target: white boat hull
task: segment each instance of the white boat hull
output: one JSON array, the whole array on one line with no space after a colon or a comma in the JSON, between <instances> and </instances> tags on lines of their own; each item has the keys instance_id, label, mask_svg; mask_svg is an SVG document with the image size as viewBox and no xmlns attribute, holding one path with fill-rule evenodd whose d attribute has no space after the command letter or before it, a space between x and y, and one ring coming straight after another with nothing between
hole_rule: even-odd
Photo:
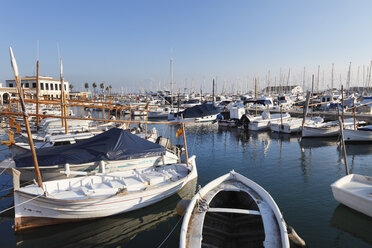
<instances>
[{"instance_id":1,"label":"white boat hull","mask_svg":"<svg viewBox=\"0 0 372 248\"><path fill-rule=\"evenodd\" d=\"M344 129L343 134L344 132L344 141L347 142L372 142L372 131L353 130L351 129Z\"/></svg>"},{"instance_id":2,"label":"white boat hull","mask_svg":"<svg viewBox=\"0 0 372 248\"><path fill-rule=\"evenodd\" d=\"M361 175L355 174L351 174L343 177L331 185L332 190L335 200L355 210L372 217L372 177Z\"/></svg>"},{"instance_id":3,"label":"white boat hull","mask_svg":"<svg viewBox=\"0 0 372 248\"><path fill-rule=\"evenodd\" d=\"M67 179L51 182L44 183L44 189L54 193L44 195L42 190L37 186L28 186L14 190L15 218L15 229L19 230L32 227L55 224L72 221L77 221L103 217L131 211L148 206L164 199L177 192L190 181L197 177L195 157L189 159L189 166L190 172L184 177L178 180L170 178L158 185L156 184L152 185L151 180L142 183L138 182L135 189L129 188L130 184L125 184L126 191L120 191L121 188L113 187L101 192L101 188L92 189L92 195L87 195L84 190L86 182L100 180L100 176L94 176L81 178ZM102 181L101 185L106 184L106 175L101 175ZM66 184L70 184L71 190L65 190ZM59 190L60 184L63 189L61 194ZM113 174L113 182L118 174ZM64 197L64 189L69 197Z\"/></svg>"},{"instance_id":4,"label":"white boat hull","mask_svg":"<svg viewBox=\"0 0 372 248\"><path fill-rule=\"evenodd\" d=\"M339 127L335 126L333 127L328 127L324 128L320 127L310 127L304 126L304 127L302 130L302 137L325 137L338 136L339 134Z\"/></svg>"},{"instance_id":5,"label":"white boat hull","mask_svg":"<svg viewBox=\"0 0 372 248\"><path fill-rule=\"evenodd\" d=\"M231 227L227 218L228 215L221 216L222 220L219 223L214 215L214 226L209 226L205 229L207 213L215 213L242 214L246 216L239 216L236 220L247 217L252 221L251 217L260 219L264 230L264 236L255 236L262 230L257 227L255 222L245 229L240 224L239 227L245 231L243 235L246 241L252 235L253 242L262 241L261 245L266 248L273 247L283 247L290 248L286 224L277 205L268 192L265 191L262 187L245 177L233 171L212 181L202 188L193 198L189 204L183 219L181 230L179 248L209 247L228 247L223 237L230 230L222 230L220 225L227 225ZM216 196L222 193L230 194L230 192L243 193L249 195L249 199L244 197L242 202L226 202L226 207L221 198L215 202L222 207L213 207L212 202ZM250 200L255 201L250 203L250 207L246 209L242 206L238 209L228 205L242 203ZM227 235L231 238L232 234L237 240L239 232L237 232L239 228L234 229L234 231ZM216 238L210 233L214 231L219 238ZM219 242L214 239L222 239L223 246ZM257 209L253 211L254 205ZM232 247L236 247L235 243ZM233 197L237 200L239 198ZM210 240L213 244L209 243Z\"/></svg>"}]
</instances>

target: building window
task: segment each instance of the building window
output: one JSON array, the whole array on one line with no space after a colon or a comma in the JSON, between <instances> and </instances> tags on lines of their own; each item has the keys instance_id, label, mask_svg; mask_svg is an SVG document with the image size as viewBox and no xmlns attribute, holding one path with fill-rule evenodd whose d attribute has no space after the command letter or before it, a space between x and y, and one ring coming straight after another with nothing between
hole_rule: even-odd
<instances>
[{"instance_id":1,"label":"building window","mask_svg":"<svg viewBox=\"0 0 372 248\"><path fill-rule=\"evenodd\" d=\"M53 90L54 90L53 87L55 86L52 84L50 84L50 89Z\"/></svg>"},{"instance_id":2,"label":"building window","mask_svg":"<svg viewBox=\"0 0 372 248\"><path fill-rule=\"evenodd\" d=\"M50 84L46 83L45 82L46 90L49 90L49 85Z\"/></svg>"},{"instance_id":3,"label":"building window","mask_svg":"<svg viewBox=\"0 0 372 248\"><path fill-rule=\"evenodd\" d=\"M13 87L13 83L9 83L9 87Z\"/></svg>"},{"instance_id":4,"label":"building window","mask_svg":"<svg viewBox=\"0 0 372 248\"><path fill-rule=\"evenodd\" d=\"M40 89L43 90L44 90L44 83L40 83Z\"/></svg>"},{"instance_id":5,"label":"building window","mask_svg":"<svg viewBox=\"0 0 372 248\"><path fill-rule=\"evenodd\" d=\"M32 87L35 88L37 87L37 84L36 83L32 83Z\"/></svg>"},{"instance_id":6,"label":"building window","mask_svg":"<svg viewBox=\"0 0 372 248\"><path fill-rule=\"evenodd\" d=\"M61 85L59 83L59 90L61 90Z\"/></svg>"},{"instance_id":7,"label":"building window","mask_svg":"<svg viewBox=\"0 0 372 248\"><path fill-rule=\"evenodd\" d=\"M55 84L55 90L58 90L58 84Z\"/></svg>"},{"instance_id":8,"label":"building window","mask_svg":"<svg viewBox=\"0 0 372 248\"><path fill-rule=\"evenodd\" d=\"M25 87L28 88L29 88L29 83L25 83Z\"/></svg>"},{"instance_id":9,"label":"building window","mask_svg":"<svg viewBox=\"0 0 372 248\"><path fill-rule=\"evenodd\" d=\"M64 85L64 91L66 91L67 90L66 85L65 83Z\"/></svg>"}]
</instances>

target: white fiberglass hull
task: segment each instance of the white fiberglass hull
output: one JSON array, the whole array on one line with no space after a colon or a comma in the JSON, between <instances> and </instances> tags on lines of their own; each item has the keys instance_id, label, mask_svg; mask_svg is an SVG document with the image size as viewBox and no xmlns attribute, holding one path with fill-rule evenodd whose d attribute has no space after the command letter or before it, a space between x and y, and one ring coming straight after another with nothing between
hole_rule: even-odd
<instances>
[{"instance_id":1,"label":"white fiberglass hull","mask_svg":"<svg viewBox=\"0 0 372 248\"><path fill-rule=\"evenodd\" d=\"M88 219L98 218L131 211L148 206L164 199L170 196L178 191L190 181L197 177L195 157L191 157L187 169L185 164L166 165L153 169L152 177L148 177L149 173L135 171L131 174L129 173L123 174L117 173L79 178L67 179L43 183L44 189L48 192L45 197L40 187L33 185L15 189L14 194L15 214L15 229L18 230L34 227Z\"/></svg>"},{"instance_id":2,"label":"white fiberglass hull","mask_svg":"<svg viewBox=\"0 0 372 248\"><path fill-rule=\"evenodd\" d=\"M372 177L362 175L354 174L349 175L345 176L335 182L331 186L332 190L335 200L355 210L365 214L372 217L372 199L371 195L372 189Z\"/></svg>"}]
</instances>

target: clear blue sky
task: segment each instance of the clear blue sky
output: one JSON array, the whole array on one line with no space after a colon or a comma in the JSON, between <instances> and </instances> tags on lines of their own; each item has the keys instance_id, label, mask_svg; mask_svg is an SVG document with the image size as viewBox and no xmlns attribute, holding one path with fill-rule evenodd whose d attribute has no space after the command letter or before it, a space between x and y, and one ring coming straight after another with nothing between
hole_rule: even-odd
<instances>
[{"instance_id":1,"label":"clear blue sky","mask_svg":"<svg viewBox=\"0 0 372 248\"><path fill-rule=\"evenodd\" d=\"M9 61L8 47L12 45L22 76L33 75L35 70L37 41L39 41L40 74L59 78L57 43L59 44L64 65L65 78L78 88L85 82L105 82L116 88L124 87L128 89L153 88L169 83L169 58L173 56L176 88L184 87L186 80L189 88L193 84L197 90L205 79L205 88L210 89L212 78L217 76L220 87L223 81L230 85L245 84L252 86L252 79L256 74L262 83L268 70L271 70L272 80L279 79L280 68L285 78L291 67L291 81L302 81L302 67L306 66L308 81L311 73L316 73L319 64L324 71L326 80L329 76L331 64L335 63L336 74L346 80L348 65L352 62L353 78L356 78L357 69L359 65L361 81L363 65L367 66L372 58L372 0L349 0L312 1L298 0L286 1L244 0L240 1L212 0L179 1L175 0L163 1L159 0L147 1L68 1L16 1L1 1L0 32L0 82L13 77Z\"/></svg>"}]
</instances>

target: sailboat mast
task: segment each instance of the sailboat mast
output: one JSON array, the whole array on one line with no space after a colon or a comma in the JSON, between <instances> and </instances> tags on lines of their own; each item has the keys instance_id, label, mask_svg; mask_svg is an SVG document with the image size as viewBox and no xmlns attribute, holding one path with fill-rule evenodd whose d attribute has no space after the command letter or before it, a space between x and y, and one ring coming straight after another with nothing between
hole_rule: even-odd
<instances>
[{"instance_id":1,"label":"sailboat mast","mask_svg":"<svg viewBox=\"0 0 372 248\"><path fill-rule=\"evenodd\" d=\"M171 91L171 108L173 108L173 86L174 88L173 79L173 58L171 58L170 61L170 75Z\"/></svg>"},{"instance_id":2,"label":"sailboat mast","mask_svg":"<svg viewBox=\"0 0 372 248\"><path fill-rule=\"evenodd\" d=\"M39 119L40 121L39 114L39 60L37 60L36 69L36 124L38 130L39 128Z\"/></svg>"}]
</instances>

